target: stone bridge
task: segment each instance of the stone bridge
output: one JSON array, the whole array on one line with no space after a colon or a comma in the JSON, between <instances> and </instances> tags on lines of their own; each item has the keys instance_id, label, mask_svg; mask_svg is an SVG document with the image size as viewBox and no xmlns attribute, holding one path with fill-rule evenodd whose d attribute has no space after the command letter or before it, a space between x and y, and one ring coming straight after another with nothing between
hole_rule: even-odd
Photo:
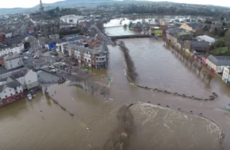
<instances>
[{"instance_id":1,"label":"stone bridge","mask_svg":"<svg viewBox=\"0 0 230 150\"><path fill-rule=\"evenodd\" d=\"M111 38L111 40L123 39L134 38L149 38L154 36L148 35L122 35L120 36L107 36Z\"/></svg>"}]
</instances>

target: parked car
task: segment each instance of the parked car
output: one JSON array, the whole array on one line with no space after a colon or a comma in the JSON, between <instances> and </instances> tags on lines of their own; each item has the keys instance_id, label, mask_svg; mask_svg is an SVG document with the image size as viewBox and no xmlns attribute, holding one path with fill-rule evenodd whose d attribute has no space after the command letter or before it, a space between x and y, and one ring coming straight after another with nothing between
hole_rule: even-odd
<instances>
[{"instance_id":1,"label":"parked car","mask_svg":"<svg viewBox=\"0 0 230 150\"><path fill-rule=\"evenodd\" d=\"M56 68L52 65L48 67L51 69L53 69Z\"/></svg>"},{"instance_id":2,"label":"parked car","mask_svg":"<svg viewBox=\"0 0 230 150\"><path fill-rule=\"evenodd\" d=\"M26 56L24 56L23 59L28 59L28 57Z\"/></svg>"},{"instance_id":3,"label":"parked car","mask_svg":"<svg viewBox=\"0 0 230 150\"><path fill-rule=\"evenodd\" d=\"M56 69L51 69L53 70L49 70L51 71L49 72L56 73Z\"/></svg>"}]
</instances>

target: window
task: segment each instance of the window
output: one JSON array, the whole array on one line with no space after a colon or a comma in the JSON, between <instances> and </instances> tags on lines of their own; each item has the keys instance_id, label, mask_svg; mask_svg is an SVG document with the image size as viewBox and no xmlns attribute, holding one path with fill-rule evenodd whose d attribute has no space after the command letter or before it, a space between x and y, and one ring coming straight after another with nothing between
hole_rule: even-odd
<instances>
[{"instance_id":1,"label":"window","mask_svg":"<svg viewBox=\"0 0 230 150\"><path fill-rule=\"evenodd\" d=\"M11 91L11 89L8 90Z\"/></svg>"},{"instance_id":2,"label":"window","mask_svg":"<svg viewBox=\"0 0 230 150\"><path fill-rule=\"evenodd\" d=\"M6 93L6 91L3 92Z\"/></svg>"},{"instance_id":3,"label":"window","mask_svg":"<svg viewBox=\"0 0 230 150\"><path fill-rule=\"evenodd\" d=\"M7 95L5 95L5 98L7 98Z\"/></svg>"}]
</instances>

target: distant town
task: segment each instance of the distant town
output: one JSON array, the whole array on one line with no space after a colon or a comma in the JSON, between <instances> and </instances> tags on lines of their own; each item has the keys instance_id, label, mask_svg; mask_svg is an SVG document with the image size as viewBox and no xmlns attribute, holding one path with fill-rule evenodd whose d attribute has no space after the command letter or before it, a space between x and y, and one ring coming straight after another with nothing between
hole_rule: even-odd
<instances>
[{"instance_id":1,"label":"distant town","mask_svg":"<svg viewBox=\"0 0 230 150\"><path fill-rule=\"evenodd\" d=\"M42 94L47 96L41 100L51 99L52 103L57 104L64 111L73 117L77 116L81 125L87 130L87 135L91 130L88 119L82 119L82 114L67 105L68 99L75 101L75 96L64 98L64 102L60 98L65 91L73 91L72 86L88 95L84 97L89 100L98 97L106 101L99 107L104 107L104 103L109 104L114 102L117 97L125 101L117 101L119 107L103 114L109 114L118 109L117 118L118 124L111 138L104 145L104 150L108 150L112 147L117 150L123 150L134 131L135 126L131 107L143 101L146 108L150 103L168 110L172 105L172 109L178 112L206 118L211 122L216 124L215 132L218 136L219 141L217 147L214 139L214 147L229 149L228 137L223 136L229 133L228 129L230 118L230 103L229 99L230 79L230 8L215 6L184 4L165 2L141 2L125 1L93 3L89 2L79 4L67 2L73 7L64 7L64 3L60 2L60 6L44 4L40 1L39 5L32 9L20 9L20 13L3 13L0 18L0 107L17 106L17 102L26 100L33 107L37 108L44 121L46 117L41 103L36 107L37 95ZM153 92L174 97L173 102L166 96L159 101L150 99L155 99ZM163 63L157 66L158 70L154 66L155 62L149 60L164 61L169 67L165 67ZM145 51L152 50L147 55L143 52L133 52L133 49ZM205 147L207 145L197 144L197 150ZM172 72L179 72L182 67L186 68L179 75ZM165 71L163 75L157 75L161 70ZM143 125L151 119L145 119L142 124ZM156 111L147 117L156 115ZM86 98L89 94L93 97ZM189 80L189 86L185 85ZM188 101L184 105L183 100ZM80 104L82 108L87 106ZM142 97L137 100L133 98ZM127 98L132 94L132 98ZM158 99L163 96L158 95ZM208 138L210 132L207 132ZM148 101L140 100L141 98Z\"/></svg>"}]
</instances>

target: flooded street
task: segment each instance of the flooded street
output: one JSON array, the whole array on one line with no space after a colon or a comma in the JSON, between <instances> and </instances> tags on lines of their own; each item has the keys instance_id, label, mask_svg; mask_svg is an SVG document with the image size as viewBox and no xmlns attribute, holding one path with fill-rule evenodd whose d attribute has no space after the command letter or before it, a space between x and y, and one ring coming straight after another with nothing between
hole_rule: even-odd
<instances>
[{"instance_id":1,"label":"flooded street","mask_svg":"<svg viewBox=\"0 0 230 150\"><path fill-rule=\"evenodd\" d=\"M109 45L109 66L107 70L101 70L93 72L98 81L108 85L108 78L114 79L110 86L110 97L105 99L101 96L97 95L95 96L88 93L83 90L67 84L54 85L48 88L50 94L66 111L52 101L41 94L37 96L31 103L26 100L20 101L0 109L0 126L2 127L0 131L1 138L0 145L1 150L25 150L29 149L44 150L61 150L65 149L72 150L101 150L108 139L113 136L113 132L117 125L116 115L119 108L124 105L135 103L130 109L133 114L135 130L131 136L128 146L125 150L186 150L220 150L221 129L225 132L225 149L230 148L229 137L228 133L230 130L230 113L223 108L229 103L230 89L218 78L214 78L209 84L193 70L178 58L169 50L164 47L162 41L147 39L131 39L123 40L129 49L139 76L136 83L154 88L160 88L201 97L205 97L215 91L219 96L217 100L204 102L188 99L147 90L139 88L127 81L125 70L126 66L121 50L118 46L113 47ZM216 124L202 116L202 115L213 120ZM68 111L74 114L74 116L69 115ZM102 74L106 77L101 78ZM177 111L179 107L181 111ZM222 128L220 129L217 124Z\"/></svg>"}]
</instances>

